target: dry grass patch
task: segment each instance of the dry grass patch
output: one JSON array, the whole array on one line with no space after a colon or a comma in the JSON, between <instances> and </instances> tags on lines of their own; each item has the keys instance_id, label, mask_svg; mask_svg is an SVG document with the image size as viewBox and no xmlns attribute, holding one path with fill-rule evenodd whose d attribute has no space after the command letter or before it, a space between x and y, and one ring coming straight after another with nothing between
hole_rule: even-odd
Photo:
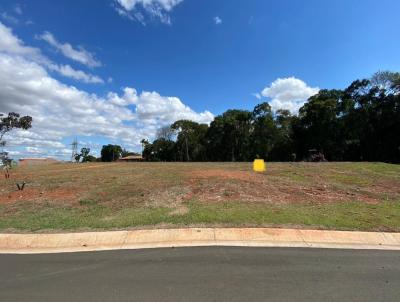
<instances>
[{"instance_id":1,"label":"dry grass patch","mask_svg":"<svg viewBox=\"0 0 400 302\"><path fill-rule=\"evenodd\" d=\"M340 217L336 225L353 226L346 218L363 217L365 229L371 226L393 229L396 224L400 199L400 166L378 163L267 163L267 171L263 173L253 173L250 163L94 163L90 164L58 164L31 167L26 166L13 169L10 180L0 179L0 188L0 230L11 227L26 229L32 223L39 229L46 226L57 229L73 228L112 228L169 223L187 224L196 223L203 225L218 223L237 225L254 225L273 223L293 223L302 225L313 225L317 223L335 225L334 216ZM24 191L17 191L15 183L23 181L27 183ZM42 223L34 223L34 216ZM355 212L341 213L349 209ZM390 218L380 217L384 214Z\"/></svg>"}]
</instances>

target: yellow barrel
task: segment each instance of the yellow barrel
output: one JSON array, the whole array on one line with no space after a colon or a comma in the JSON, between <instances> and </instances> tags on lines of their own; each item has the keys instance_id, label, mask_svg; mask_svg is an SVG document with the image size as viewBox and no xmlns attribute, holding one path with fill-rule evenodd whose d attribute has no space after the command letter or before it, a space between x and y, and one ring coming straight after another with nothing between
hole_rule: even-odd
<instances>
[{"instance_id":1,"label":"yellow barrel","mask_svg":"<svg viewBox=\"0 0 400 302\"><path fill-rule=\"evenodd\" d=\"M266 170L266 166L264 160L262 159L255 159L253 163L253 170L256 172L264 172Z\"/></svg>"}]
</instances>

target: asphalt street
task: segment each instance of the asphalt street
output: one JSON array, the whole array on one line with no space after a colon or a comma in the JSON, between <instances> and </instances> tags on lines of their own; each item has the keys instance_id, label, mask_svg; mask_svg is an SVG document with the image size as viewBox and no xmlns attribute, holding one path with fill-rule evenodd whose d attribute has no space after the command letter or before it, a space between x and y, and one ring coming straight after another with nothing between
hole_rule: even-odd
<instances>
[{"instance_id":1,"label":"asphalt street","mask_svg":"<svg viewBox=\"0 0 400 302\"><path fill-rule=\"evenodd\" d=\"M202 247L198 248L157 249L77 253L28 255L0 255L0 301L27 301L31 302L56 301L186 301L296 301L300 302L357 301L367 302L388 301L400 301L400 252L384 251L276 248Z\"/></svg>"}]
</instances>

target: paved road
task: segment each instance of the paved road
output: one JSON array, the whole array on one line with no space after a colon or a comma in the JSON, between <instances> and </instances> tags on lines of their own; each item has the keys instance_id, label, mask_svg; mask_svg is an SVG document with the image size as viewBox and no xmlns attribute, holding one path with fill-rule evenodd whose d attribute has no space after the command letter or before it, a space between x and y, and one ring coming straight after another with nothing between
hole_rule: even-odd
<instances>
[{"instance_id":1,"label":"paved road","mask_svg":"<svg viewBox=\"0 0 400 302\"><path fill-rule=\"evenodd\" d=\"M209 247L211 248L189 248L98 252L67 254L35 255L0 255L0 301L27 301L31 302L56 301L108 301L245 301L297 301L301 302L356 301L400 301L400 252L306 249Z\"/></svg>"}]
</instances>

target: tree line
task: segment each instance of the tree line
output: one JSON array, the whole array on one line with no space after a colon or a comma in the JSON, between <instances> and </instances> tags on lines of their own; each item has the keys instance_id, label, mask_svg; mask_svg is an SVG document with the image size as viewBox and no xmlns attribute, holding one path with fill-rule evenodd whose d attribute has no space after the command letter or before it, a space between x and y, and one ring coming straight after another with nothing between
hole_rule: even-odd
<instances>
[{"instance_id":1,"label":"tree line","mask_svg":"<svg viewBox=\"0 0 400 302\"><path fill-rule=\"evenodd\" d=\"M80 153L75 154L74 157L75 161L84 163L87 162L111 162L116 161L121 158L131 155L139 155L138 153L127 151L129 150L124 149L119 145L107 144L109 145L103 145L100 154L99 159L92 155L90 155L91 149L86 147L82 148L81 149Z\"/></svg>"},{"instance_id":2,"label":"tree line","mask_svg":"<svg viewBox=\"0 0 400 302\"><path fill-rule=\"evenodd\" d=\"M186 120L180 120L159 130L155 141L142 140L144 158L149 161L250 161L257 157L273 161L318 160L341 161L378 161L400 163L400 73L386 71L377 73L368 79L355 80L350 86L343 90L331 89L324 89L309 98L296 115L291 114L288 110L279 110L274 113L267 102L257 105L252 111L231 109L218 116L208 125Z\"/></svg>"},{"instance_id":3,"label":"tree line","mask_svg":"<svg viewBox=\"0 0 400 302\"><path fill-rule=\"evenodd\" d=\"M319 160L342 161L378 161L394 163L400 163L400 73L386 71L377 73L368 79L355 80L349 87L342 90L332 89L324 89L309 98L296 115L291 114L288 110L280 110L273 112L269 104L265 102L257 105L252 111L231 109L218 116L208 125L186 120L180 120L158 130L157 137L152 143L145 139L141 141L144 159L150 161L251 161L255 158L262 158L272 161ZM106 145L102 147L100 159L92 156L89 148L82 148L81 152L75 155L75 160L84 162L97 161L114 161L122 157L134 154L116 145ZM0 148L5 146L4 135L14 129L30 129L33 119L29 116L21 116L17 113L12 112L7 115L0 113ZM10 162L6 152L0 152L0 162L6 163Z\"/></svg>"}]
</instances>

